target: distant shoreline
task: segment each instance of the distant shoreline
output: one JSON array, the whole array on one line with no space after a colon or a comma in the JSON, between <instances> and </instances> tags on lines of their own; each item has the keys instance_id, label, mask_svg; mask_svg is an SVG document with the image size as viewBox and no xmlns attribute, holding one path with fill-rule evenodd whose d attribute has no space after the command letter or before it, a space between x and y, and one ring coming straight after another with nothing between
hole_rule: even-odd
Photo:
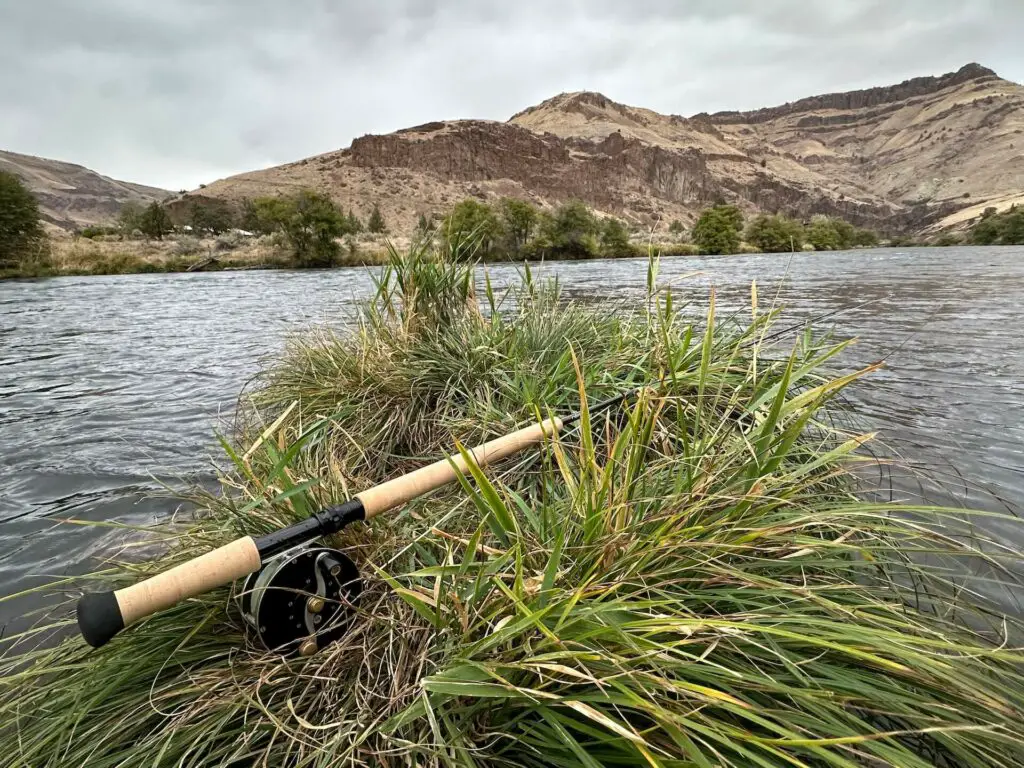
<instances>
[{"instance_id":1,"label":"distant shoreline","mask_svg":"<svg viewBox=\"0 0 1024 768\"><path fill-rule=\"evenodd\" d=\"M106 276L142 274L175 274L206 272L273 270L307 271L311 269L326 270L366 266L381 266L387 263L386 237L364 243L353 253L343 250L336 264L326 267L299 267L284 255L255 243L228 251L217 251L213 241L202 241L197 251L187 254L175 253L181 241L173 239L161 241L92 241L84 238L54 242L53 266L35 272L12 270L0 273L0 280L41 279L61 277ZM721 258L772 253L755 249L746 244L736 254L718 254L704 253L690 243L665 242L647 245L635 244L632 252L614 256L602 256L578 259L564 258L484 259L488 263L531 263L605 260L643 258L653 253L661 257L696 257ZM962 243L922 243L901 241L873 246L857 246L843 251L876 250L882 248L935 248L969 245ZM770 255L786 256L793 252L777 252ZM806 249L794 253L819 253ZM841 251L822 251L820 253L833 253Z\"/></svg>"}]
</instances>

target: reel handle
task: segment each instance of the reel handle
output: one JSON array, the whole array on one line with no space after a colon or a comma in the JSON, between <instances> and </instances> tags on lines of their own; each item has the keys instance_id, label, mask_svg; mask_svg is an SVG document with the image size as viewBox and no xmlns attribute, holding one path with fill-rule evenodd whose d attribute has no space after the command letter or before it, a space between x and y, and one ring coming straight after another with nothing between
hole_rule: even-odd
<instances>
[{"instance_id":1,"label":"reel handle","mask_svg":"<svg viewBox=\"0 0 1024 768\"><path fill-rule=\"evenodd\" d=\"M465 473L469 470L465 459L461 453L433 463L359 493L355 498L361 500L366 520L406 503L411 500L456 480L457 472ZM483 467L514 454L541 441L561 429L563 422L562 418L554 417L518 430L475 447L470 452L478 466Z\"/></svg>"},{"instance_id":2,"label":"reel handle","mask_svg":"<svg viewBox=\"0 0 1024 768\"><path fill-rule=\"evenodd\" d=\"M101 647L124 628L152 614L171 607L184 600L230 583L261 569L261 558L253 537L241 538L138 583L119 590L85 594L77 604L78 625L86 642L94 648Z\"/></svg>"}]
</instances>

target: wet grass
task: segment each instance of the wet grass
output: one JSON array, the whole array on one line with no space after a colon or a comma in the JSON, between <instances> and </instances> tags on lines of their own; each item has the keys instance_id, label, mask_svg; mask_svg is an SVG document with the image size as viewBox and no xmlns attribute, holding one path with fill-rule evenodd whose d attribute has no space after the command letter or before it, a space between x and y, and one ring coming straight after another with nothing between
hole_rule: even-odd
<instances>
[{"instance_id":1,"label":"wet grass","mask_svg":"<svg viewBox=\"0 0 1024 768\"><path fill-rule=\"evenodd\" d=\"M73 638L54 648L23 651L0 661L0 764L32 766L450 765L469 766L1006 766L1024 759L1024 653L1006 640L1016 624L990 607L960 563L1000 581L1020 553L977 532L970 512L867 502L857 496L851 475L867 439L838 404L844 389L869 370L826 376L845 347L806 334L784 348L770 341L775 314L756 310L744 320L718 318L712 299L704 324L684 323L651 264L649 304L628 317L559 301L555 285L537 283L528 270L510 294L498 297L488 284L475 297L472 269L415 247L383 271L376 295L345 332L322 329L295 337L246 392L218 494L194 492L198 519L158 528L170 550L155 561L116 563L82 585L121 586L239 535L262 533L428 460L548 414L583 407L581 423L559 439L388 516L347 530L336 542L357 562L369 582L355 626L340 642L308 660L283 659L250 644L229 589L214 592L144 621L98 651ZM646 382L652 386L614 412L589 415L586 404Z\"/></svg>"}]
</instances>

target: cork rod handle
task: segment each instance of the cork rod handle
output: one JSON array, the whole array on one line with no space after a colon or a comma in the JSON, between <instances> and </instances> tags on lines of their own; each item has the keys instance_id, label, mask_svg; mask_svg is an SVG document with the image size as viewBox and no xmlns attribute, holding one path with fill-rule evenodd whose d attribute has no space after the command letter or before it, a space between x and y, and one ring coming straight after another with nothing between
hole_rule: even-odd
<instances>
[{"instance_id":1,"label":"cork rod handle","mask_svg":"<svg viewBox=\"0 0 1024 768\"><path fill-rule=\"evenodd\" d=\"M456 468L464 474L468 469L462 453L443 459L362 492L356 496L362 503L367 519L398 506L457 479ZM514 454L558 431L562 425L562 419L555 417L529 426L477 446L470 452L478 465L482 467Z\"/></svg>"},{"instance_id":2,"label":"cork rod handle","mask_svg":"<svg viewBox=\"0 0 1024 768\"><path fill-rule=\"evenodd\" d=\"M94 647L102 646L124 628L154 613L169 608L186 599L230 583L260 569L261 558L254 540L248 535L131 586L115 591L87 594L78 603L77 614L79 626L85 640Z\"/></svg>"}]
</instances>

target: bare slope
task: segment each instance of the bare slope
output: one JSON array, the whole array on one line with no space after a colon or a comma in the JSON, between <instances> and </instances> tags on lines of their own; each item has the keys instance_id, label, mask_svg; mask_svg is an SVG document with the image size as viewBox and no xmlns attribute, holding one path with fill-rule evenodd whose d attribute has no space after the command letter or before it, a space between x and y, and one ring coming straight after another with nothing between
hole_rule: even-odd
<instances>
[{"instance_id":1,"label":"bare slope","mask_svg":"<svg viewBox=\"0 0 1024 768\"><path fill-rule=\"evenodd\" d=\"M363 215L377 202L394 230L407 230L421 213L440 213L467 194L483 198L512 195L549 205L572 197L644 225L665 225L675 217L692 222L700 208L721 201L736 203L748 211L782 211L804 217L817 213L840 214L855 222L888 231L919 230L942 220L957 221L957 210L1024 194L1024 88L974 63L942 77L917 78L894 86L821 96L757 112L705 114L687 118L619 104L598 93L564 93L514 115L507 123L473 120L435 122L385 135L361 136L348 148L269 169L243 174L216 182L196 194L234 200L310 187L327 192L343 206Z\"/></svg>"},{"instance_id":2,"label":"bare slope","mask_svg":"<svg viewBox=\"0 0 1024 768\"><path fill-rule=\"evenodd\" d=\"M166 198L170 193L164 190L112 179L79 165L0 150L0 169L12 172L23 180L39 200L41 212L46 220L59 227L69 229L111 220L115 217L123 204L130 201L143 203Z\"/></svg>"}]
</instances>

